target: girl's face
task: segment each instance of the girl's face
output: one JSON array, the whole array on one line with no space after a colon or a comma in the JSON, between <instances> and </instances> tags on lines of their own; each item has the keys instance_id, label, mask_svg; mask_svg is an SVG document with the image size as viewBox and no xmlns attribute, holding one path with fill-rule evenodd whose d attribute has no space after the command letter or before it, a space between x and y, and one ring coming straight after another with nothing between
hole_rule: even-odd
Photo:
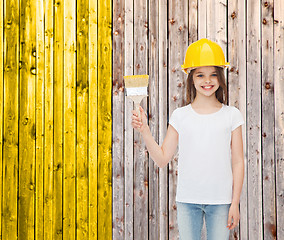
<instances>
[{"instance_id":1,"label":"girl's face","mask_svg":"<svg viewBox=\"0 0 284 240\"><path fill-rule=\"evenodd\" d=\"M207 66L205 67L200 67L195 70L193 74L193 82L196 89L196 94L200 94L208 97L215 93L215 92L219 87L219 83L216 70L215 67Z\"/></svg>"}]
</instances>

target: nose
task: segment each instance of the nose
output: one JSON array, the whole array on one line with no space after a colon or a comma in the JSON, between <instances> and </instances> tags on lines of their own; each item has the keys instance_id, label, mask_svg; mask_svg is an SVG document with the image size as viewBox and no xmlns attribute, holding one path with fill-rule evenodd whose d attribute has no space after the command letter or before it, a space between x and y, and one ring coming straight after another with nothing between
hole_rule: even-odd
<instances>
[{"instance_id":1,"label":"nose","mask_svg":"<svg viewBox=\"0 0 284 240\"><path fill-rule=\"evenodd\" d=\"M205 82L206 83L210 83L211 81L210 77L206 77Z\"/></svg>"}]
</instances>

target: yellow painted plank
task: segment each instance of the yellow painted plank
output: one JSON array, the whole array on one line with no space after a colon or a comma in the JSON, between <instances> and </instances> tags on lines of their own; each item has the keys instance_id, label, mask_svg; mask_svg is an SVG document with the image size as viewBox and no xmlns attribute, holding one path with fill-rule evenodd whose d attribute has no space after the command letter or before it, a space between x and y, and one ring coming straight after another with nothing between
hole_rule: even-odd
<instances>
[{"instance_id":1,"label":"yellow painted plank","mask_svg":"<svg viewBox=\"0 0 284 240\"><path fill-rule=\"evenodd\" d=\"M35 215L35 235L36 239L44 239L43 226L43 179L43 175L44 141L44 73L45 69L44 62L44 4L42 0L37 0L37 5L36 7L37 11L36 18L37 16L36 32L37 30L36 51L36 65L37 72L36 79L36 180L36 190Z\"/></svg>"},{"instance_id":2,"label":"yellow painted plank","mask_svg":"<svg viewBox=\"0 0 284 240\"><path fill-rule=\"evenodd\" d=\"M63 210L62 206L63 202L63 136L63 73L64 69L63 62L63 52L64 42L63 35L64 31L63 26L63 16L64 12L63 5L63 1L59 0L56 0L54 6L54 72L54 165L53 169L54 177L54 190L53 221L53 240L62 240L63 234Z\"/></svg>"},{"instance_id":3,"label":"yellow painted plank","mask_svg":"<svg viewBox=\"0 0 284 240\"><path fill-rule=\"evenodd\" d=\"M112 14L111 9L111 0L99 0L98 11L98 216L100 216L98 223L98 238L111 239L112 237L112 170L112 158L111 154L112 142L112 136L111 107L111 98L112 80L111 76L112 62L111 60L112 56L111 31L112 20L111 18Z\"/></svg>"},{"instance_id":4,"label":"yellow painted plank","mask_svg":"<svg viewBox=\"0 0 284 240\"><path fill-rule=\"evenodd\" d=\"M4 119L3 118L3 110L4 104L3 106L4 101L3 97L3 73L4 75L3 62L4 64L3 57L4 46L3 37L4 26L3 17L3 7L1 7L0 10L0 57L0 124L1 122L0 129L0 176L0 193L2 193L2 183L3 185L2 178L2 171L3 143L3 124L2 124ZM0 233L2 233L2 207L0 207ZM0 206L2 206L2 196L1 194L0 201ZM0 5L3 6L3 0L0 0Z\"/></svg>"},{"instance_id":5,"label":"yellow painted plank","mask_svg":"<svg viewBox=\"0 0 284 240\"><path fill-rule=\"evenodd\" d=\"M76 159L76 126L75 122L76 118L76 100L75 96L76 82L76 11L75 13L76 5L76 0L70 0L68 1L64 1L64 148L63 183L63 237L69 240L75 239L76 235L75 226L75 213L76 199L75 195Z\"/></svg>"},{"instance_id":6,"label":"yellow painted plank","mask_svg":"<svg viewBox=\"0 0 284 240\"><path fill-rule=\"evenodd\" d=\"M53 181L53 163L54 159L53 152L53 137L54 139L53 132L54 127L53 118L53 34L53 0L46 0L45 3L45 62L45 78L44 85L45 93L44 110L45 114L44 131L44 135L45 139L44 144L44 240L52 239L53 233L53 196L54 192Z\"/></svg>"},{"instance_id":7,"label":"yellow painted plank","mask_svg":"<svg viewBox=\"0 0 284 240\"><path fill-rule=\"evenodd\" d=\"M78 240L84 240L89 238L88 225L89 225L88 208L88 137L88 49L88 26L89 18L88 14L89 8L89 4L88 0L77 0L77 80L77 85L76 89L77 97L77 130L76 128L77 143L76 147L77 151L77 185L76 183L77 191L77 203L76 207L77 211L76 232Z\"/></svg>"},{"instance_id":8,"label":"yellow painted plank","mask_svg":"<svg viewBox=\"0 0 284 240\"><path fill-rule=\"evenodd\" d=\"M89 239L97 239L98 218L97 209L97 178L98 160L97 156L98 152L97 145L98 141L97 137L98 131L97 126L98 122L97 115L98 110L97 103L98 105L97 96L98 95L97 86L98 74L97 67L98 64L97 59L98 54L97 53L98 44L97 39L98 34L97 17L97 0L90 0L89 3Z\"/></svg>"},{"instance_id":9,"label":"yellow painted plank","mask_svg":"<svg viewBox=\"0 0 284 240\"><path fill-rule=\"evenodd\" d=\"M19 4L17 0L4 1L4 7L5 17L4 22L5 26L4 35L4 108L4 125L3 159L3 198L2 239L17 239L17 205L18 173L18 94L19 88L18 90L19 79L18 75L19 63L19 58L18 54L19 50Z\"/></svg>"},{"instance_id":10,"label":"yellow painted plank","mask_svg":"<svg viewBox=\"0 0 284 240\"><path fill-rule=\"evenodd\" d=\"M18 218L18 239L34 239L34 209L35 169L35 97L36 55L36 13L34 10L36 6L36 0L20 0L20 41L21 45L20 52L20 59L21 65L19 74L20 76L20 95L19 102L20 106L19 127L19 167Z\"/></svg>"}]
</instances>

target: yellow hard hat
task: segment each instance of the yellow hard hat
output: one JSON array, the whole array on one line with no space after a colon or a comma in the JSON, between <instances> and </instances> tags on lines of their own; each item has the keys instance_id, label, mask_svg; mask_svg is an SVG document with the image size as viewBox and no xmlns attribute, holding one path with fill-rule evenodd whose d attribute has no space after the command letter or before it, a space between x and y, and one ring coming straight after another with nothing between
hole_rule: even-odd
<instances>
[{"instance_id":1,"label":"yellow hard hat","mask_svg":"<svg viewBox=\"0 0 284 240\"><path fill-rule=\"evenodd\" d=\"M203 38L191 44L190 45L187 49L184 62L182 66L181 66L183 71L188 74L188 70L191 70L198 67L205 66L215 66L228 67L229 63L225 61L224 53L223 52L221 47L216 43L212 41L205 38Z\"/></svg>"}]
</instances>

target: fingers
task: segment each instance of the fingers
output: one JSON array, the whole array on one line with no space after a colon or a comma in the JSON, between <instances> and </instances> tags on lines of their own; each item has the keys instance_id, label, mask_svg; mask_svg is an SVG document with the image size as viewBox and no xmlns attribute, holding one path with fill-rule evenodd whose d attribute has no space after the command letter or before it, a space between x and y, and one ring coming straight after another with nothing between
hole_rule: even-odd
<instances>
[{"instance_id":1,"label":"fingers","mask_svg":"<svg viewBox=\"0 0 284 240\"><path fill-rule=\"evenodd\" d=\"M229 228L229 230L232 224L232 217L229 211L228 221L227 224L227 228Z\"/></svg>"},{"instance_id":2,"label":"fingers","mask_svg":"<svg viewBox=\"0 0 284 240\"><path fill-rule=\"evenodd\" d=\"M146 118L147 116L147 115L144 109L140 106L139 105L140 112L145 114L144 115Z\"/></svg>"},{"instance_id":3,"label":"fingers","mask_svg":"<svg viewBox=\"0 0 284 240\"><path fill-rule=\"evenodd\" d=\"M136 116L138 116L138 114L136 110L132 110L132 114Z\"/></svg>"},{"instance_id":4,"label":"fingers","mask_svg":"<svg viewBox=\"0 0 284 240\"><path fill-rule=\"evenodd\" d=\"M132 118L132 124L133 128L141 128L142 124L142 121L140 117L139 119L137 112L134 110L132 110L132 114L133 114L131 118Z\"/></svg>"},{"instance_id":5,"label":"fingers","mask_svg":"<svg viewBox=\"0 0 284 240\"><path fill-rule=\"evenodd\" d=\"M140 106L139 105L139 109L141 113L145 113L144 109Z\"/></svg>"},{"instance_id":6,"label":"fingers","mask_svg":"<svg viewBox=\"0 0 284 240\"><path fill-rule=\"evenodd\" d=\"M139 108L140 113L138 114L139 113L135 110L132 110L132 127L139 130L139 131L144 129L144 128L147 124L147 116L144 110L140 105Z\"/></svg>"},{"instance_id":7,"label":"fingers","mask_svg":"<svg viewBox=\"0 0 284 240\"><path fill-rule=\"evenodd\" d=\"M234 228L238 225L239 221L239 218L237 217L233 217L233 224L230 229L230 230Z\"/></svg>"},{"instance_id":8,"label":"fingers","mask_svg":"<svg viewBox=\"0 0 284 240\"><path fill-rule=\"evenodd\" d=\"M231 227L230 225L229 230L234 229L237 225L234 221L232 225L231 223Z\"/></svg>"},{"instance_id":9,"label":"fingers","mask_svg":"<svg viewBox=\"0 0 284 240\"><path fill-rule=\"evenodd\" d=\"M132 118L132 123L139 125L143 124L142 123L141 119L140 119L136 116L133 115Z\"/></svg>"},{"instance_id":10,"label":"fingers","mask_svg":"<svg viewBox=\"0 0 284 240\"><path fill-rule=\"evenodd\" d=\"M144 109L140 106L139 105L140 115L141 116L143 115L140 113L144 113L143 114L147 119L147 115ZM136 110L132 110L132 114L137 117L138 117L138 114Z\"/></svg>"},{"instance_id":11,"label":"fingers","mask_svg":"<svg viewBox=\"0 0 284 240\"><path fill-rule=\"evenodd\" d=\"M237 217L231 216L229 215L227 228L229 228L229 230L233 229L238 225L239 219ZM233 223L232 221L233 219Z\"/></svg>"},{"instance_id":12,"label":"fingers","mask_svg":"<svg viewBox=\"0 0 284 240\"><path fill-rule=\"evenodd\" d=\"M142 124L140 123L132 123L132 127L135 129L140 129L142 126Z\"/></svg>"}]
</instances>

